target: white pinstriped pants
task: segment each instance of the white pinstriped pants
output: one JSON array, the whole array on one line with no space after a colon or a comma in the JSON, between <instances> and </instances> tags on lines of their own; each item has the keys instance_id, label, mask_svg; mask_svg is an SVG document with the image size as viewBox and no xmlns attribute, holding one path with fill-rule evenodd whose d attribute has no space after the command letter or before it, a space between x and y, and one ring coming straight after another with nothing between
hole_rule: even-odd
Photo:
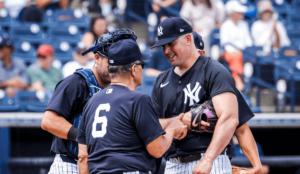
<instances>
[{"instance_id":1,"label":"white pinstriped pants","mask_svg":"<svg viewBox=\"0 0 300 174\"><path fill-rule=\"evenodd\" d=\"M79 172L78 165L72 163L66 162L64 162L61 158L59 154L56 154L55 159L54 157L54 162L52 164L50 168L50 170L48 174L79 174Z\"/></svg>"},{"instance_id":2,"label":"white pinstriped pants","mask_svg":"<svg viewBox=\"0 0 300 174\"><path fill-rule=\"evenodd\" d=\"M163 174L192 174L194 170L195 165L200 162L203 157L204 153L201 153L202 158L196 161L185 163L179 163L177 159L176 158L172 158L166 161L165 173ZM232 174L231 164L229 159L227 155L220 155L214 160L211 172L209 173L212 174Z\"/></svg>"}]
</instances>

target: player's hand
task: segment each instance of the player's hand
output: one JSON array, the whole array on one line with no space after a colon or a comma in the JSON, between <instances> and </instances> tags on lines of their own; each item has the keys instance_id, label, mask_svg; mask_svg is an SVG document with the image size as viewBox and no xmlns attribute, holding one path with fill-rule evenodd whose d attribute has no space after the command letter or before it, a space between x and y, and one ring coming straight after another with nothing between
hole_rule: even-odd
<instances>
[{"instance_id":1,"label":"player's hand","mask_svg":"<svg viewBox=\"0 0 300 174\"><path fill-rule=\"evenodd\" d=\"M211 172L213 164L213 161L210 161L208 160L204 157L203 157L200 162L195 165L193 174L209 174Z\"/></svg>"},{"instance_id":2,"label":"player's hand","mask_svg":"<svg viewBox=\"0 0 300 174\"><path fill-rule=\"evenodd\" d=\"M263 167L261 166L256 168L255 167L252 169L252 173L255 174L263 174L264 172L263 171ZM267 171L267 173L268 173L268 172Z\"/></svg>"},{"instance_id":3,"label":"player's hand","mask_svg":"<svg viewBox=\"0 0 300 174\"><path fill-rule=\"evenodd\" d=\"M187 127L179 120L175 120L171 122L168 127L172 128L174 131L174 136L172 136L176 139L181 139L185 137L187 133Z\"/></svg>"},{"instance_id":4,"label":"player's hand","mask_svg":"<svg viewBox=\"0 0 300 174\"><path fill-rule=\"evenodd\" d=\"M181 120L183 123L183 124L188 126L188 130L191 130L191 120L192 116L191 115L191 111L187 112L186 112L182 118ZM208 126L210 126L210 124L204 121L201 121L201 124L200 129L204 129Z\"/></svg>"}]
</instances>

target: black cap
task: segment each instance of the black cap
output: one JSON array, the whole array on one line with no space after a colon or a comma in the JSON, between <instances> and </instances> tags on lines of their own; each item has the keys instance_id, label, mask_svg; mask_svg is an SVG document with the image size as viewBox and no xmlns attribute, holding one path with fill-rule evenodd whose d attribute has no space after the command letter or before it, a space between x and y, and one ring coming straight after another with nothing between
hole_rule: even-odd
<instances>
[{"instance_id":1,"label":"black cap","mask_svg":"<svg viewBox=\"0 0 300 174\"><path fill-rule=\"evenodd\" d=\"M0 46L3 47L13 47L13 42L7 37L1 37L0 35Z\"/></svg>"},{"instance_id":2,"label":"black cap","mask_svg":"<svg viewBox=\"0 0 300 174\"><path fill-rule=\"evenodd\" d=\"M150 58L152 56L149 54L142 54L137 43L134 40L130 39L123 39L125 40L120 40L115 43L112 44L108 52L108 61L109 65L124 65L129 64L136 61L137 60L146 60Z\"/></svg>"},{"instance_id":3,"label":"black cap","mask_svg":"<svg viewBox=\"0 0 300 174\"><path fill-rule=\"evenodd\" d=\"M169 43L175 40L180 36L188 33L192 33L193 30L192 29L191 25L183 19L179 17L171 17L166 19L158 25L157 33L158 37L158 41L151 47L153 48L158 47Z\"/></svg>"},{"instance_id":4,"label":"black cap","mask_svg":"<svg viewBox=\"0 0 300 174\"><path fill-rule=\"evenodd\" d=\"M194 43L197 49L202 50L204 50L204 43L202 39L202 36L197 33L198 32L193 31Z\"/></svg>"}]
</instances>

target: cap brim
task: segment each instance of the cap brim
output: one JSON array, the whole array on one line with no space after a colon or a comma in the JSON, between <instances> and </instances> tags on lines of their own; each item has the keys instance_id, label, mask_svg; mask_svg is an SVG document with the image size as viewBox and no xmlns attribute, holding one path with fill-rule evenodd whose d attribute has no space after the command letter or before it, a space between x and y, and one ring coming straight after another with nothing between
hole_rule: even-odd
<instances>
[{"instance_id":1,"label":"cap brim","mask_svg":"<svg viewBox=\"0 0 300 174\"><path fill-rule=\"evenodd\" d=\"M151 58L153 56L150 54L146 54L142 53L141 61L142 60L147 60Z\"/></svg>"},{"instance_id":2,"label":"cap brim","mask_svg":"<svg viewBox=\"0 0 300 174\"><path fill-rule=\"evenodd\" d=\"M151 49L162 46L171 42L177 39L179 36L177 36L175 37L167 38L159 40L151 47Z\"/></svg>"}]
</instances>

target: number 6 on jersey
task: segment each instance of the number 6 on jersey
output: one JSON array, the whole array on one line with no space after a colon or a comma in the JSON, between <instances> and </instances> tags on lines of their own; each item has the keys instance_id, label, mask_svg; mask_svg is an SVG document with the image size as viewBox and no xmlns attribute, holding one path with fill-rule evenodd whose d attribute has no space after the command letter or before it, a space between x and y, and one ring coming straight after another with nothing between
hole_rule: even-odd
<instances>
[{"instance_id":1,"label":"number 6 on jersey","mask_svg":"<svg viewBox=\"0 0 300 174\"><path fill-rule=\"evenodd\" d=\"M102 137L106 134L107 130L106 127L107 129L107 119L105 115L103 116L99 116L99 114L101 110L106 110L104 111L109 112L110 110L110 104L108 103L104 104L100 104L97 109L95 113L94 121L93 123L92 134L93 138L98 138ZM97 131L96 126L97 128L97 124L99 124L102 123L101 130Z\"/></svg>"}]
</instances>

